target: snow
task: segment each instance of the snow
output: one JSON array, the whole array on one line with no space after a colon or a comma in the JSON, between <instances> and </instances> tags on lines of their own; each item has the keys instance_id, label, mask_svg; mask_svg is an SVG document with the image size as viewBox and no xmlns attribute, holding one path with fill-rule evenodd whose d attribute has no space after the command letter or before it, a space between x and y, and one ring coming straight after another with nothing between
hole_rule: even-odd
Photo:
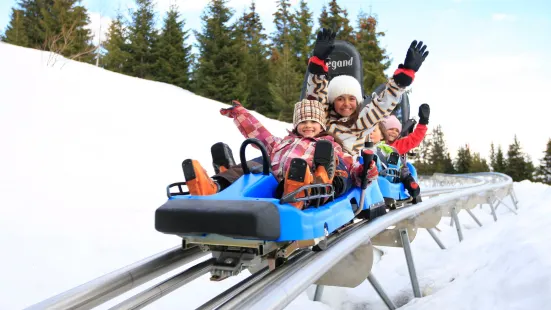
<instances>
[{"instance_id":1,"label":"snow","mask_svg":"<svg viewBox=\"0 0 551 310\"><path fill-rule=\"evenodd\" d=\"M116 74L91 65L71 61L39 51L0 43L0 99L0 232L0 273L3 279L0 283L0 309L24 308L107 273L179 244L179 237L158 233L154 228L154 211L166 200L165 185L183 179L180 164L186 158L200 159L209 173L213 173L210 157L210 146L219 141L227 142L236 154L243 139L231 120L219 115L218 110L228 105L197 96L188 91L169 85ZM472 210L485 225L480 229L464 212L459 213L466 239L460 244L448 217L439 224L440 236L448 249L440 250L426 231L420 231L411 245L424 298L413 299L402 248L381 248L385 253L372 271L394 301L406 309L492 309L545 308L551 300L551 251L547 245L551 238L545 231L551 224L549 206L551 199L551 187L536 183L515 183L520 209L517 217L502 206L498 209L498 222L494 223L487 207ZM387 309L369 284L365 282L354 289L326 287L321 302L312 302L313 286L289 305L287 309ZM209 281L206 275L150 305L147 309L194 309L249 275L247 271L238 276L218 283ZM283 136L290 125L255 114L274 134ZM98 308L105 309L136 293L138 288ZM196 261L158 279L158 282L196 263ZM247 153L248 158L256 157L259 152L251 148Z\"/></svg>"},{"instance_id":2,"label":"snow","mask_svg":"<svg viewBox=\"0 0 551 310\"><path fill-rule=\"evenodd\" d=\"M551 299L551 251L547 245L551 242L551 236L544 231L551 225L550 209L551 187L539 183L523 182L514 184L515 191L520 202L517 217L502 205L497 208L498 221L494 222L488 205L471 210L484 225L480 228L464 210L459 213L464 235L463 242L459 242L455 228L448 225L451 219L444 217L438 227L441 231L438 235L448 249L442 251L425 230L420 230L412 245L413 255L423 299L414 299L402 248L379 247L386 252L372 271L395 304L409 310L418 309L547 309ZM365 282L353 289L325 287L322 302L334 309L387 309L368 282ZM512 207L511 199L504 199L505 203Z\"/></svg>"}]
</instances>

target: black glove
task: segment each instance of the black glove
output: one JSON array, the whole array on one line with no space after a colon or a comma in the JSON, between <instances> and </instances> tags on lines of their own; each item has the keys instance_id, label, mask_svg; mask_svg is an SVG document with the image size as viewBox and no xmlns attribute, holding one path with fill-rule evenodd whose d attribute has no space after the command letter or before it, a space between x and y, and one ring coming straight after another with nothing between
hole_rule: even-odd
<instances>
[{"instance_id":1,"label":"black glove","mask_svg":"<svg viewBox=\"0 0 551 310\"><path fill-rule=\"evenodd\" d=\"M429 51L426 51L427 45L426 47L421 40L418 44L415 39L411 44L409 48L403 66L402 64L398 67L401 68L410 69L416 72L419 70L423 62L429 54Z\"/></svg>"},{"instance_id":2,"label":"black glove","mask_svg":"<svg viewBox=\"0 0 551 310\"><path fill-rule=\"evenodd\" d=\"M421 40L418 44L416 40L413 40L407 52L406 58L404 64L400 64L395 72L393 77L398 86L402 87L406 87L410 85L413 81L415 76L415 72L419 70L423 62L429 54L429 51L426 51L427 45L426 47Z\"/></svg>"},{"instance_id":3,"label":"black glove","mask_svg":"<svg viewBox=\"0 0 551 310\"><path fill-rule=\"evenodd\" d=\"M426 104L422 104L419 108L419 112L418 115L420 119L419 120L419 124L422 124L427 125L429 121L430 109L429 105L425 103Z\"/></svg>"},{"instance_id":4,"label":"black glove","mask_svg":"<svg viewBox=\"0 0 551 310\"><path fill-rule=\"evenodd\" d=\"M316 74L323 74L327 73L328 69L325 63L328 57L335 48L334 42L336 34L336 32L333 32L329 29L323 28L318 32L313 53L313 57L310 58L308 68L308 72Z\"/></svg>"}]
</instances>

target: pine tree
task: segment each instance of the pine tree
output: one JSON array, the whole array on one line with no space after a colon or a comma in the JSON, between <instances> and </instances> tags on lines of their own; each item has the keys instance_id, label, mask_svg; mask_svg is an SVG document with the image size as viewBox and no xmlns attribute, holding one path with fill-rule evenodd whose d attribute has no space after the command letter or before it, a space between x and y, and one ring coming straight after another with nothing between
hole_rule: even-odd
<instances>
[{"instance_id":1,"label":"pine tree","mask_svg":"<svg viewBox=\"0 0 551 310\"><path fill-rule=\"evenodd\" d=\"M430 168L428 163L429 153L432 146L432 133L427 133L427 134L417 149L417 150L413 164L416 169L418 174L427 175L434 173Z\"/></svg>"},{"instance_id":2,"label":"pine tree","mask_svg":"<svg viewBox=\"0 0 551 310\"><path fill-rule=\"evenodd\" d=\"M432 173L437 172L441 173L445 171L445 164L446 160L447 148L445 143L444 134L440 125L433 129L432 134L432 138L431 147L428 156L428 163Z\"/></svg>"},{"instance_id":3,"label":"pine tree","mask_svg":"<svg viewBox=\"0 0 551 310\"><path fill-rule=\"evenodd\" d=\"M164 21L164 25L159 40L157 48L157 60L155 64L155 70L156 80L178 86L185 89L190 89L190 80L189 71L191 63L191 46L186 45L185 41L189 38L188 30L183 30L185 23L180 17L177 6L173 5L170 8Z\"/></svg>"},{"instance_id":4,"label":"pine tree","mask_svg":"<svg viewBox=\"0 0 551 310\"><path fill-rule=\"evenodd\" d=\"M467 173L471 172L471 168L473 159L468 145L464 146L466 147L460 147L458 150L455 166L457 173Z\"/></svg>"},{"instance_id":5,"label":"pine tree","mask_svg":"<svg viewBox=\"0 0 551 310\"><path fill-rule=\"evenodd\" d=\"M25 14L24 10L12 8L12 12L10 22L6 30L2 40L8 43L20 46L27 47L29 43L25 28L24 19L24 14Z\"/></svg>"},{"instance_id":6,"label":"pine tree","mask_svg":"<svg viewBox=\"0 0 551 310\"><path fill-rule=\"evenodd\" d=\"M285 46L292 46L293 44L291 36L291 28L294 23L294 18L289 9L290 5L289 0L278 0L277 3L278 10L273 14L274 18L274 22L276 30L272 37L273 46L280 52L284 50Z\"/></svg>"},{"instance_id":7,"label":"pine tree","mask_svg":"<svg viewBox=\"0 0 551 310\"><path fill-rule=\"evenodd\" d=\"M350 42L354 44L355 42L354 34L354 30L352 26L350 26L350 21L348 18L348 13L346 9L343 9L338 5L336 0L331 0L329 3L329 12L327 11L327 7L324 5L318 21L319 21L320 28L328 28L333 30L337 32L336 39L343 40Z\"/></svg>"},{"instance_id":8,"label":"pine tree","mask_svg":"<svg viewBox=\"0 0 551 310\"><path fill-rule=\"evenodd\" d=\"M46 46L47 41L46 30L42 22L44 19L43 10L47 8L52 8L54 5L54 0L20 0L19 5L24 12L24 17L23 22L27 38L27 47L38 49L49 50Z\"/></svg>"},{"instance_id":9,"label":"pine tree","mask_svg":"<svg viewBox=\"0 0 551 310\"><path fill-rule=\"evenodd\" d=\"M493 172L496 165L496 159L495 148L493 143L492 141L490 148L490 166L492 169Z\"/></svg>"},{"instance_id":10,"label":"pine tree","mask_svg":"<svg viewBox=\"0 0 551 310\"><path fill-rule=\"evenodd\" d=\"M507 154L507 165L505 170L505 174L509 175L514 181L531 180L532 178L530 171L527 171L527 162L525 158L521 148L520 143L515 135L513 144L509 145L509 148Z\"/></svg>"},{"instance_id":11,"label":"pine tree","mask_svg":"<svg viewBox=\"0 0 551 310\"><path fill-rule=\"evenodd\" d=\"M216 100L229 103L232 99L242 101L246 95L245 86L245 82L246 78L243 69L245 62L243 47L239 45L239 40L236 40L236 35L240 34L234 30L234 25L227 25L233 14L226 4L227 0L211 0L201 17L203 21L202 33L194 32L197 39L200 56L198 60L195 77L196 87L196 92L200 95Z\"/></svg>"},{"instance_id":12,"label":"pine tree","mask_svg":"<svg viewBox=\"0 0 551 310\"><path fill-rule=\"evenodd\" d=\"M20 9L13 9L12 18L6 32L6 41L17 45L50 51L76 60L89 62L94 58L93 51L96 49L92 43L92 35L91 31L88 27L90 20L86 9L76 0L21 0L17 3Z\"/></svg>"},{"instance_id":13,"label":"pine tree","mask_svg":"<svg viewBox=\"0 0 551 310\"><path fill-rule=\"evenodd\" d=\"M278 3L278 10L274 15L274 23L276 26L276 32L272 35L273 46L270 59L270 69L273 78L269 85L270 93L273 99L273 111L271 117L276 117L278 120L291 122L294 110L294 105L300 97L302 77L301 72L298 71L297 59L293 52L293 40L291 34L291 27L294 17L289 11L289 5L288 0L280 0Z\"/></svg>"},{"instance_id":14,"label":"pine tree","mask_svg":"<svg viewBox=\"0 0 551 310\"><path fill-rule=\"evenodd\" d=\"M107 30L106 39L103 44L103 46L107 53L102 59L103 65L106 69L116 72L123 73L129 73L130 69L128 63L131 56L129 52L129 48L127 38L128 36L123 17L120 11L119 11Z\"/></svg>"},{"instance_id":15,"label":"pine tree","mask_svg":"<svg viewBox=\"0 0 551 310\"><path fill-rule=\"evenodd\" d=\"M364 92L369 94L378 86L387 81L384 71L390 67L390 61L384 48L380 47L379 38L384 36L385 32L377 32L377 21L375 17L367 15L361 12L358 17L358 30L356 33L356 47L362 57L363 63L363 82Z\"/></svg>"},{"instance_id":16,"label":"pine tree","mask_svg":"<svg viewBox=\"0 0 551 310\"><path fill-rule=\"evenodd\" d=\"M272 97L270 93L269 86L271 78L268 57L268 49L266 44L267 36L263 33L264 29L261 22L260 17L257 12L255 2L252 0L249 13L244 13L240 21L240 31L242 31L246 49L246 63L245 67L247 100L243 102L244 106L257 112L267 115L272 111Z\"/></svg>"},{"instance_id":17,"label":"pine tree","mask_svg":"<svg viewBox=\"0 0 551 310\"><path fill-rule=\"evenodd\" d=\"M93 42L92 43L93 37L92 31L87 27L90 23L90 18L86 9L83 5L74 6L70 16L71 24L74 28L72 35L71 43L65 54L75 60L89 63L93 62L95 57L94 53L95 49Z\"/></svg>"},{"instance_id":18,"label":"pine tree","mask_svg":"<svg viewBox=\"0 0 551 310\"><path fill-rule=\"evenodd\" d=\"M158 36L157 32L154 27L154 22L155 14L152 0L136 0L137 10L131 13L132 17L132 21L129 28L129 40L130 42L128 46L131 57L128 62L129 74L136 77L150 79L154 80L155 73L154 68L155 60L154 49L157 42Z\"/></svg>"},{"instance_id":19,"label":"pine tree","mask_svg":"<svg viewBox=\"0 0 551 310\"><path fill-rule=\"evenodd\" d=\"M495 164L492 165L492 168L494 172L505 173L505 172L507 168L507 163L502 150L501 146L498 146L498 148L497 152L495 156Z\"/></svg>"},{"instance_id":20,"label":"pine tree","mask_svg":"<svg viewBox=\"0 0 551 310\"><path fill-rule=\"evenodd\" d=\"M300 85L301 81L295 71L294 60L290 45L285 45L282 51L280 52L274 49L272 52L271 63L271 71L273 75L273 79L269 86L271 95L273 96L274 103L273 108L274 117L281 121L292 122L295 103L300 99Z\"/></svg>"},{"instance_id":21,"label":"pine tree","mask_svg":"<svg viewBox=\"0 0 551 310\"><path fill-rule=\"evenodd\" d=\"M487 159L482 158L478 152L474 152L472 155L472 161L470 171L471 173L480 172L488 172L491 170L490 169L486 160Z\"/></svg>"},{"instance_id":22,"label":"pine tree","mask_svg":"<svg viewBox=\"0 0 551 310\"><path fill-rule=\"evenodd\" d=\"M457 173L453 164L453 162L449 152L448 152L445 157L444 160L444 173L449 174L453 174Z\"/></svg>"},{"instance_id":23,"label":"pine tree","mask_svg":"<svg viewBox=\"0 0 551 310\"><path fill-rule=\"evenodd\" d=\"M540 160L540 164L536 172L537 180L540 182L545 183L551 185L551 139L549 139L547 143L546 151L544 153L544 157Z\"/></svg>"},{"instance_id":24,"label":"pine tree","mask_svg":"<svg viewBox=\"0 0 551 310\"><path fill-rule=\"evenodd\" d=\"M78 61L91 62L94 57L93 51L95 50L92 41L93 37L90 29L87 28L90 21L86 8L77 4L77 0L54 0L52 6L41 7L40 12L41 16L40 25L44 32L44 49L50 51L54 52Z\"/></svg>"},{"instance_id":25,"label":"pine tree","mask_svg":"<svg viewBox=\"0 0 551 310\"><path fill-rule=\"evenodd\" d=\"M299 9L295 11L293 18L295 22L291 24L292 42L293 45L292 50L293 54L297 56L297 66L296 70L302 80L302 78L307 66L309 57L312 53L314 41L313 26L313 16L307 5L306 0L301 0L299 4Z\"/></svg>"}]
</instances>

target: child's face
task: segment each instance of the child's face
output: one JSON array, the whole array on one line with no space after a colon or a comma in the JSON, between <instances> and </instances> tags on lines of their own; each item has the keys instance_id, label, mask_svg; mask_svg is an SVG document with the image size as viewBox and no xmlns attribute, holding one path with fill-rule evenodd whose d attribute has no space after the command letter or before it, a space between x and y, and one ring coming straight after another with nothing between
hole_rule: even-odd
<instances>
[{"instance_id":1,"label":"child's face","mask_svg":"<svg viewBox=\"0 0 551 310\"><path fill-rule=\"evenodd\" d=\"M370 136L371 140L373 143L377 143L381 141L383 137L381 132L379 126L376 125L373 131L371 132Z\"/></svg>"},{"instance_id":2,"label":"child's face","mask_svg":"<svg viewBox=\"0 0 551 310\"><path fill-rule=\"evenodd\" d=\"M387 134L389 142L391 142L395 141L398 137L400 133L397 128L392 128L387 130Z\"/></svg>"},{"instance_id":3,"label":"child's face","mask_svg":"<svg viewBox=\"0 0 551 310\"><path fill-rule=\"evenodd\" d=\"M297 129L298 132L301 136L309 138L315 137L317 135L321 132L321 126L318 122L312 121L303 121L298 124Z\"/></svg>"},{"instance_id":4,"label":"child's face","mask_svg":"<svg viewBox=\"0 0 551 310\"><path fill-rule=\"evenodd\" d=\"M348 117L354 113L357 107L357 101L355 97L351 95L345 95L347 94L337 97L334 101L334 108L336 112L340 115L344 117Z\"/></svg>"}]
</instances>

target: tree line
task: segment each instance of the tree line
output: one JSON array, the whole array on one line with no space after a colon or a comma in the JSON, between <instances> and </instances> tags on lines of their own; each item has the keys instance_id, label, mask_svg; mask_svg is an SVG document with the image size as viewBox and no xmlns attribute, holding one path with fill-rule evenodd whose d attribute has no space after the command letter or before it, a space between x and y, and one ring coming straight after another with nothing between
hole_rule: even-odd
<instances>
[{"instance_id":1,"label":"tree line","mask_svg":"<svg viewBox=\"0 0 551 310\"><path fill-rule=\"evenodd\" d=\"M157 14L152 0L136 0L136 9L129 11L130 21L119 11L108 28L106 40L99 46L95 45L89 28L90 20L87 10L78 0L19 0L12 9L10 21L0 39L11 44L53 52L78 61L95 63L108 70L131 76L168 83L192 91L201 96L223 102L238 100L246 107L271 118L289 122L292 118L294 103L298 100L307 63L315 42L314 15L305 0L300 1L297 8L291 9L289 0L277 0L277 11L273 13L274 33L267 34L252 0L248 9L238 16L227 4L227 0L211 0L203 10L201 30L187 29L177 6L173 5L164 16L161 30L155 27ZM490 145L490 163L467 145L460 148L454 161L447 150L441 126L437 126L423 142L413 160L420 174L494 171L508 174L516 181L527 179L551 183L551 139L548 145L541 165L535 168L530 158L524 154L516 137L505 155L500 146ZM375 16L361 12L354 23L349 19L348 12L334 0L330 0L322 9L317 19L319 26L337 31L337 39L346 40L356 46L363 60L364 88L368 94L387 79L384 72L390 65L390 59L378 40L386 34L377 29L378 21ZM192 34L196 39L198 53L194 54L189 41Z\"/></svg>"},{"instance_id":2,"label":"tree line","mask_svg":"<svg viewBox=\"0 0 551 310\"><path fill-rule=\"evenodd\" d=\"M19 0L12 10L11 19L1 39L12 44L55 52L72 59L86 62L97 63L105 69L132 76L171 84L190 90L201 96L223 102L238 100L246 107L254 110L268 117L284 121L292 121L294 103L298 100L307 63L315 41L314 14L309 8L306 0L301 0L296 8L292 9L289 0L277 0L277 11L273 13L274 33L267 34L252 0L248 9L238 16L227 4L227 0L211 0L204 9L201 17L202 25L200 30L187 29L177 6L173 5L164 16L161 29L154 28L157 15L153 0L135 0L137 8L129 12L130 20L126 20L123 13L119 11L109 27L106 39L100 47L93 45L91 31L85 27L90 21L87 11L77 0ZM356 44L364 63L364 88L368 94L387 79L384 72L391 64L385 49L381 48L379 40L385 33L377 30L377 17L361 12L354 23L350 20L348 12L335 0L330 0L322 9L317 19L319 26L334 29L338 34L337 38ZM197 53L193 53L189 42L192 34L196 40Z\"/></svg>"},{"instance_id":3,"label":"tree line","mask_svg":"<svg viewBox=\"0 0 551 310\"><path fill-rule=\"evenodd\" d=\"M515 135L513 141L508 147L505 153L500 144L496 147L492 142L490 146L490 155L489 162L478 153L471 149L468 144L463 146L458 149L455 158L453 159L447 147L442 127L439 125L427 135L410 160L412 161L419 174L426 175L430 175L434 173L445 173L452 174L486 172L499 172L511 176L514 181L518 181L527 180L551 184L551 137L548 142L539 166L535 167L531 158L523 151L519 140Z\"/></svg>"}]
</instances>

